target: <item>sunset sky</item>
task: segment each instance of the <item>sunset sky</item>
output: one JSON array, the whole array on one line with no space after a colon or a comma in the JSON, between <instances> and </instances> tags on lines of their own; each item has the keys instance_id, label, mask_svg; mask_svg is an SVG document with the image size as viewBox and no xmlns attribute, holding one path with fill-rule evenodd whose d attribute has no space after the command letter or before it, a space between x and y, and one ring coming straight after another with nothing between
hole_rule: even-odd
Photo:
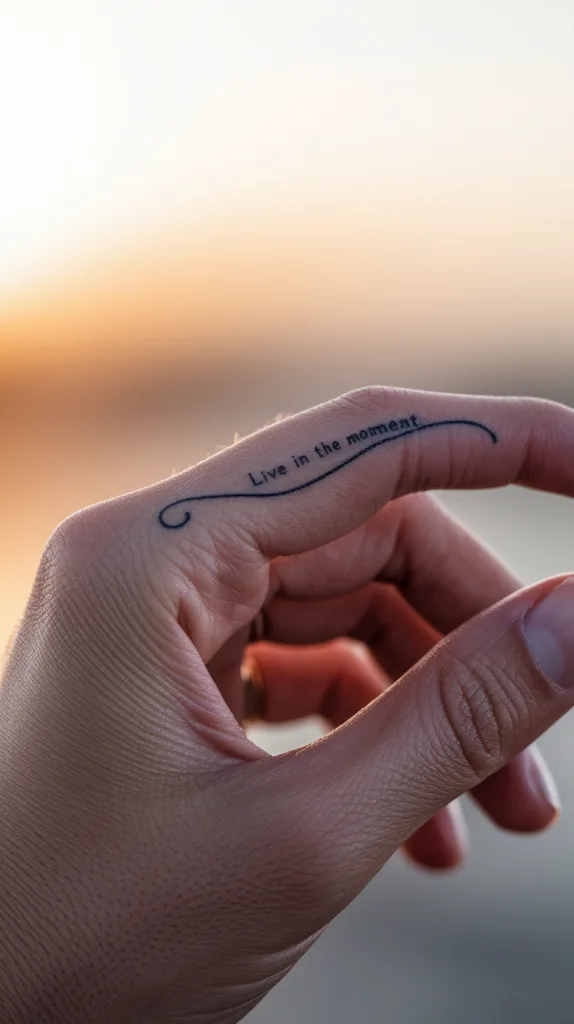
<instances>
[{"instance_id":1,"label":"sunset sky","mask_svg":"<svg viewBox=\"0 0 574 1024\"><path fill-rule=\"evenodd\" d=\"M290 274L279 259L275 271L287 295L303 288L297 252L311 252L327 283L376 273L371 239L378 233L377 253L387 292L403 288L405 253L412 254L409 291L424 296L430 266L443 261L453 300L480 277L493 305L504 303L483 281L512 282L531 298L533 279L554 309L569 304L574 220L574 5L568 0L489 0L479 3L450 0L352 1L291 0L289 4L250 0L154 0L53 0L21 0L0 9L0 86L3 159L0 170L0 317L6 350L22 352L41 341L37 323L44 323L48 348L50 310L65 335L65 308L111 308L110 292L129 293L128 280L154 261L150 232L161 231L164 275L157 302L177 309L185 291L187 316L200 315L189 294L200 294L204 321L221 314L221 302L205 297L229 287L245 253L235 290L260 302L259 272L265 266L269 282L279 248L294 252ZM340 246L352 231L355 261L337 259L331 231L341 220ZM373 284L365 307L384 303ZM70 318L78 345L82 333Z\"/></svg>"}]
</instances>

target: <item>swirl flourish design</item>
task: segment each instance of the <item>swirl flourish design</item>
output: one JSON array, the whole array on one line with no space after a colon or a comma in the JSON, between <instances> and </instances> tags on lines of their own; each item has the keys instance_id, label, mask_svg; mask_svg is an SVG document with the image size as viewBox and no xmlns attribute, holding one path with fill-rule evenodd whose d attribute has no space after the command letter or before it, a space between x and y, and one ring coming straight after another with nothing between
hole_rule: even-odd
<instances>
[{"instance_id":1,"label":"swirl flourish design","mask_svg":"<svg viewBox=\"0 0 574 1024\"><path fill-rule=\"evenodd\" d=\"M158 519L163 528L172 530L181 529L191 520L191 513L188 509L182 510L182 516L173 523L166 519L167 513L188 503L221 499L264 499L278 497L302 491L332 475L374 449L381 446L422 431L440 427L457 425L474 427L486 433L495 445L498 441L498 437L492 429L479 422L466 419L447 419L421 424L376 441L345 459L337 465L305 482L282 490L261 493L253 492L224 492L191 496L175 500L162 508L158 515Z\"/></svg>"}]
</instances>

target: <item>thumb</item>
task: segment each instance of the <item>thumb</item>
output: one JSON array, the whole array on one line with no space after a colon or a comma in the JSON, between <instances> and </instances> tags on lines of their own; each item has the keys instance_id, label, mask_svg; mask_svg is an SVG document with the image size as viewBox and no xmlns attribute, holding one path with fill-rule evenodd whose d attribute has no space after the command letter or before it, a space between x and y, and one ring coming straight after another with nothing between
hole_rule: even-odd
<instances>
[{"instance_id":1,"label":"thumb","mask_svg":"<svg viewBox=\"0 0 574 1024\"><path fill-rule=\"evenodd\" d=\"M286 808L296 808L299 821L304 820L306 841L314 847L299 863L315 863L325 902L319 913L325 912L327 921L353 898L400 845L441 808L491 775L536 739L574 703L574 577L561 577L518 592L475 618L442 641L395 684L345 724L312 745L273 759L273 819Z\"/></svg>"}]
</instances>

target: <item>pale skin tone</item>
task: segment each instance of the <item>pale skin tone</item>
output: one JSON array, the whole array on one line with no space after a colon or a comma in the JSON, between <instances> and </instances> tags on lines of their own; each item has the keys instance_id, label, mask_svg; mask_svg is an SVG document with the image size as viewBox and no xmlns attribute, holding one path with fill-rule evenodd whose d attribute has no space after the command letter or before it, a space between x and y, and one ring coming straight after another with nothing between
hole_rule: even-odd
<instances>
[{"instance_id":1,"label":"pale skin tone","mask_svg":"<svg viewBox=\"0 0 574 1024\"><path fill-rule=\"evenodd\" d=\"M498 827L524 832L543 830L557 815L557 796L532 742L574 704L573 586L569 574L524 589L497 557L448 516L424 489L498 487L512 482L574 497L574 412L552 403L407 392L377 387L354 392L265 429L176 477L77 513L62 523L48 541L23 620L11 648L0 689L0 1002L6 1024L153 1022L228 1024L241 1020L284 975L399 847L418 865L444 870L462 863L468 842L456 799L468 791ZM320 713L332 729L321 741L273 758L249 739L242 726L243 686L240 672L252 621L263 607L268 630L265 641L246 648L267 687L266 719L275 723ZM264 496L316 477L358 450L348 435L414 415L416 424L449 423L397 437L294 494ZM190 497L189 518L175 529L161 525L160 510ZM341 448L324 454L292 471L288 459L338 438ZM284 465L288 470L258 485L258 501L227 495L249 494L249 475Z\"/></svg>"}]
</instances>

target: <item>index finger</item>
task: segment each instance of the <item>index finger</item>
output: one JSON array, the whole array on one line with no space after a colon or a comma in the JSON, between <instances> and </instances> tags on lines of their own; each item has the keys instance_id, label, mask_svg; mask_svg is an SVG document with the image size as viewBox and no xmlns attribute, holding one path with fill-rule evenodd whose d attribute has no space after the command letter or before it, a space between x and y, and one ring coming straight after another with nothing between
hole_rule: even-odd
<instances>
[{"instance_id":1,"label":"index finger","mask_svg":"<svg viewBox=\"0 0 574 1024\"><path fill-rule=\"evenodd\" d=\"M574 497L574 411L556 403L535 399L463 396L370 386L347 394L257 432L223 452L160 485L163 500L156 513L157 526L181 540L193 533L194 524L231 526L269 558L297 554L325 544L360 526L392 498L414 491L449 488L461 489L498 487L513 483Z\"/></svg>"}]
</instances>

